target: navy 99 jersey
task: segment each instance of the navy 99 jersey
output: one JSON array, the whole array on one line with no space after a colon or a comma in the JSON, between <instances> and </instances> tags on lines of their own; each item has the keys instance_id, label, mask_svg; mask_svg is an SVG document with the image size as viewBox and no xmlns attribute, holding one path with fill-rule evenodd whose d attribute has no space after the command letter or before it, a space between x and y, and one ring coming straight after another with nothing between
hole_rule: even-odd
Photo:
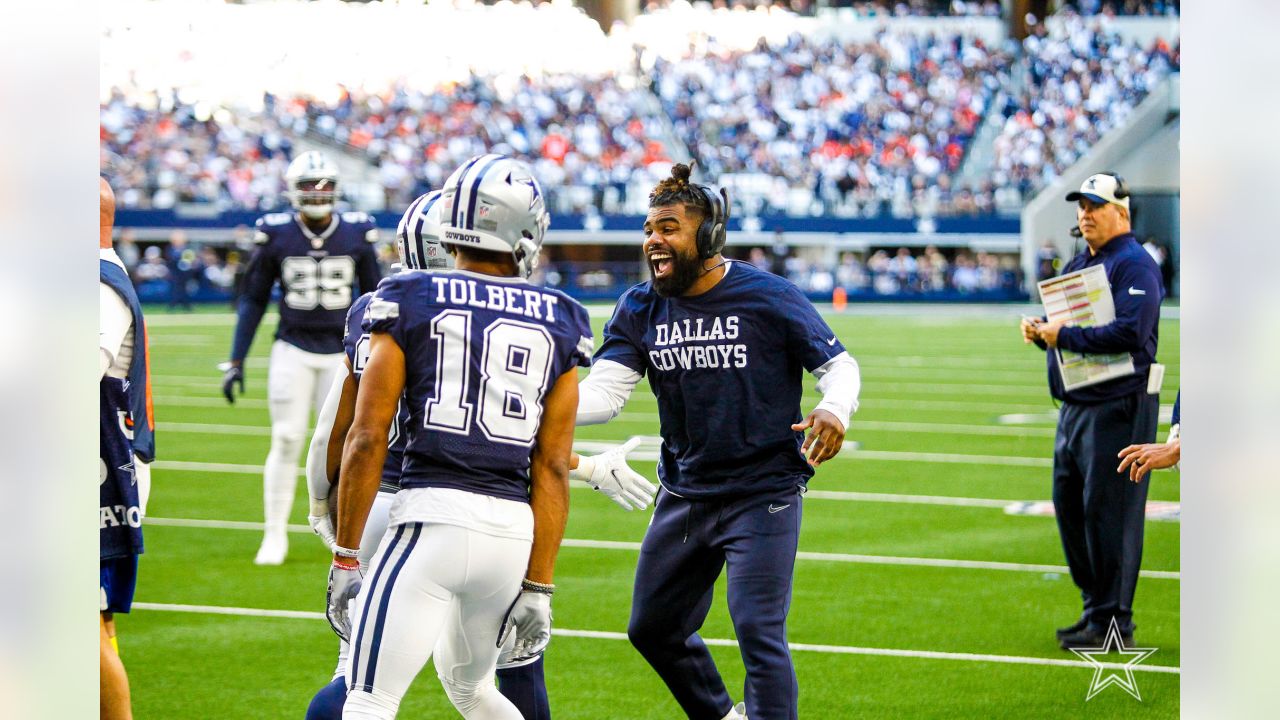
<instances>
[{"instance_id":1,"label":"navy 99 jersey","mask_svg":"<svg viewBox=\"0 0 1280 720\"><path fill-rule=\"evenodd\" d=\"M347 318L343 347L352 368L353 375L358 388L359 380L367 363L370 350L370 336L362 330L366 307L375 295L371 292L360 296L352 305ZM400 479L406 440L404 430L408 417L407 407L402 399L398 406L396 415L389 431L387 455L383 465L379 491L395 493L400 489Z\"/></svg>"},{"instance_id":2,"label":"navy 99 jersey","mask_svg":"<svg viewBox=\"0 0 1280 720\"><path fill-rule=\"evenodd\" d=\"M799 449L804 435L789 428L802 419L800 408L803 371L813 371L846 350L800 289L788 281L742 262L730 262L723 279L707 292L693 297L662 297L648 281L623 293L604 332L604 341L594 358L615 361L647 377L658 404L662 444L658 474L667 490L685 497L702 498L745 495L793 488L814 474Z\"/></svg>"},{"instance_id":3,"label":"navy 99 jersey","mask_svg":"<svg viewBox=\"0 0 1280 720\"><path fill-rule=\"evenodd\" d=\"M408 405L407 444L401 479L402 488L435 487L452 488L528 503L530 454L535 442L547 392L563 374L588 365L593 343L588 314L581 304L557 290L532 286L521 278L492 276L456 270L447 272L408 271L384 279L365 312L364 331L389 333L404 352L406 369L404 404Z\"/></svg>"},{"instance_id":4,"label":"navy 99 jersey","mask_svg":"<svg viewBox=\"0 0 1280 720\"><path fill-rule=\"evenodd\" d=\"M244 290L246 296L264 306L269 302L273 285L279 280L282 294L279 304L280 319L275 337L311 353L332 354L341 352L345 316L357 294L374 290L380 278L375 249L377 231L369 216L360 212L334 213L330 224L323 232L315 233L293 213L272 213L258 220L254 239L258 246L247 266Z\"/></svg>"}]
</instances>

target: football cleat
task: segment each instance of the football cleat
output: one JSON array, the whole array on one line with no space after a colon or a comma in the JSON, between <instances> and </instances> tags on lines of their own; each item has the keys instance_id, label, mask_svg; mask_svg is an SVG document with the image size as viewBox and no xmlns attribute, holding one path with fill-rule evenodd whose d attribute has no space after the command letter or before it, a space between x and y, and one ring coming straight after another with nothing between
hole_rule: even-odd
<instances>
[{"instance_id":1,"label":"football cleat","mask_svg":"<svg viewBox=\"0 0 1280 720\"><path fill-rule=\"evenodd\" d=\"M277 566L283 564L288 552L288 543L287 536L273 533L264 536L254 561L255 565L268 566Z\"/></svg>"}]
</instances>

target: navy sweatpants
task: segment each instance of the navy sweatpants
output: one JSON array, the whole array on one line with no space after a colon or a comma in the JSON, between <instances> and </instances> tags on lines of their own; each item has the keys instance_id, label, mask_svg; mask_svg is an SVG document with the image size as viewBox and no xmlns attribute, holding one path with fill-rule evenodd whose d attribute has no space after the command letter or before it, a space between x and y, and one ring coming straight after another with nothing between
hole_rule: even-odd
<instances>
[{"instance_id":1,"label":"navy sweatpants","mask_svg":"<svg viewBox=\"0 0 1280 720\"><path fill-rule=\"evenodd\" d=\"M1132 482L1127 473L1117 473L1118 453L1127 445L1155 442L1160 399L1144 391L1094 405L1062 404L1055 443L1053 498L1060 535L1073 581L1081 590L1085 617L1092 628L1105 630L1113 616L1124 634L1132 631L1133 603L1142 556L1146 499L1153 476L1149 473L1140 484Z\"/></svg>"},{"instance_id":2,"label":"navy sweatpants","mask_svg":"<svg viewBox=\"0 0 1280 720\"><path fill-rule=\"evenodd\" d=\"M707 648L698 634L712 604L714 583L727 565L727 601L746 671L745 699L750 720L796 720L798 687L786 639L786 626L801 519L801 495L798 488L789 492L723 500L693 501L661 491L639 555L628 634L631 641L662 678L690 720L722 720L733 704Z\"/></svg>"}]
</instances>

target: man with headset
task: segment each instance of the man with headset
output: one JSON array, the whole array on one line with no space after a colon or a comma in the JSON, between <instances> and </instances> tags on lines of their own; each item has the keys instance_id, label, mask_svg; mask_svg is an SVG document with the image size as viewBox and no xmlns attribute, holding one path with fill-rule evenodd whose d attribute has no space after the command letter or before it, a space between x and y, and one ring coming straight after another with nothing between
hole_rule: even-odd
<instances>
[{"instance_id":1,"label":"man with headset","mask_svg":"<svg viewBox=\"0 0 1280 720\"><path fill-rule=\"evenodd\" d=\"M1117 456L1126 446L1154 442L1157 427L1159 374L1148 380L1156 356L1162 284L1158 266L1131 233L1129 190L1121 177L1110 172L1089 176L1078 191L1067 194L1066 201L1077 202L1077 225L1088 246L1063 268L1063 275L1101 264L1105 268L1116 313L1114 322L1094 327L1074 327L1061 320L1023 319L1023 340L1047 350L1048 381L1052 396L1062 403L1055 440L1053 497L1060 535L1073 580L1081 591L1084 611L1077 622L1056 632L1062 649L1100 647L1111 622L1116 621L1125 646L1133 646L1133 603L1141 560L1148 483L1130 481L1127 473L1117 471ZM1130 354L1135 373L1065 392L1059 369L1059 349L1088 354Z\"/></svg>"},{"instance_id":2,"label":"man with headset","mask_svg":"<svg viewBox=\"0 0 1280 720\"><path fill-rule=\"evenodd\" d=\"M643 247L653 278L621 296L579 394L578 425L605 422L616 416L645 373L658 402L662 445L658 472L662 487L639 556L628 637L664 681L687 716L696 719L794 720L797 716L797 683L785 636L801 516L801 497L815 467L839 452L860 386L858 366L806 297L792 283L748 264L723 259L728 209L725 193L689 182L691 167L678 163L651 193ZM709 611L715 582L727 565L727 601L746 669L745 702L735 707L698 631ZM803 369L815 374L823 400L805 417L800 410Z\"/></svg>"}]
</instances>

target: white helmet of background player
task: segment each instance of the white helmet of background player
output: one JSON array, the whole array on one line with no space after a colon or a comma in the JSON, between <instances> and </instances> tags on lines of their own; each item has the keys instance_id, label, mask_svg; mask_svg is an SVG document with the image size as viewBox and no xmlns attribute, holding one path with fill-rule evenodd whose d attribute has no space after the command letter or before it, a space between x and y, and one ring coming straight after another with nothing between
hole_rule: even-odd
<instances>
[{"instance_id":1,"label":"white helmet of background player","mask_svg":"<svg viewBox=\"0 0 1280 720\"><path fill-rule=\"evenodd\" d=\"M447 267L447 255L441 243L440 213L442 205L439 201L442 195L441 191L435 190L420 196L413 201L400 220L396 234L396 246L401 265L409 269L434 269Z\"/></svg>"},{"instance_id":2,"label":"white helmet of background player","mask_svg":"<svg viewBox=\"0 0 1280 720\"><path fill-rule=\"evenodd\" d=\"M287 189L286 196L294 208L309 219L320 220L328 217L333 211L336 199L339 174L337 165L326 156L318 151L308 151L299 155L289 164L285 176Z\"/></svg>"},{"instance_id":3,"label":"white helmet of background player","mask_svg":"<svg viewBox=\"0 0 1280 720\"><path fill-rule=\"evenodd\" d=\"M445 245L513 254L520 276L528 277L537 265L539 252L550 222L542 189L526 164L503 155L487 154L468 160L452 174L442 190L440 222Z\"/></svg>"}]
</instances>

